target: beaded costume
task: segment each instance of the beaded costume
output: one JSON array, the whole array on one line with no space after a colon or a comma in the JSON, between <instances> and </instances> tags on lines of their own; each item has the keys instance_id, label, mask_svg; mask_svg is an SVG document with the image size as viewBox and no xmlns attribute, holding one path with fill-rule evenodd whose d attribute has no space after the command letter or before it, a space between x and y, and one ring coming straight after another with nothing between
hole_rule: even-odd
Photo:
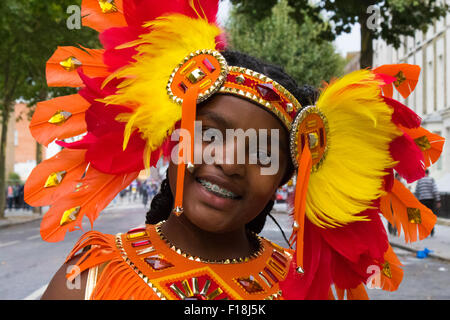
<instances>
[{"instance_id":1,"label":"beaded costume","mask_svg":"<svg viewBox=\"0 0 450 320\"><path fill-rule=\"evenodd\" d=\"M197 104L218 93L235 95L271 112L290 133L290 152L297 172L295 198L292 211L293 227L291 242L295 250L283 249L265 239L258 238L260 249L256 255L237 261L203 261L165 243L156 225L114 236L91 231L82 237L68 258L85 249L77 263L81 271L89 270L90 287L87 299L360 299L368 298L364 287L371 275L368 267L379 266L381 288L391 291L397 290L403 276L401 264L389 244L380 213L410 241L426 238L437 218L394 178L394 170L411 183L424 176L426 168L439 159L444 140L422 128L420 118L407 107L392 98L394 87L405 98L416 88L420 67L404 64L383 66L373 70L356 71L327 85L322 91L315 106L302 106L290 92L268 77L252 70L228 65L220 52L226 48L225 36L216 21L218 1L214 0L82 0L83 24L100 32L103 49L59 47L47 63L48 86L80 87L79 93L39 103L30 125L31 132L39 143L46 145L55 140L65 148L54 157L43 162L34 169L25 186L25 199L32 206L51 205L41 224L42 239L52 242L63 240L66 232L80 228L84 215L93 222L114 197L137 177L140 171L155 165L160 158L170 155L174 144L169 138L176 128L183 128L193 135ZM182 201L184 174L192 165L193 140L184 143L178 167L174 214L183 214ZM82 140L70 143L63 140L84 133Z\"/></svg>"}]
</instances>

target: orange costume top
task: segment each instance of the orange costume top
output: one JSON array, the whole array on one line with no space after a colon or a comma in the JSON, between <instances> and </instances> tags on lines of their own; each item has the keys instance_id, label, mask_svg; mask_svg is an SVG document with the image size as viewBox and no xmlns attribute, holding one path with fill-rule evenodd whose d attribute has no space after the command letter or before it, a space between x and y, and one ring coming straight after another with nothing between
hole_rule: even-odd
<instances>
[{"instance_id":1,"label":"orange costume top","mask_svg":"<svg viewBox=\"0 0 450 320\"><path fill-rule=\"evenodd\" d=\"M286 278L292 257L292 251L287 250L264 238L258 236L259 250L251 256L239 259L219 261L207 261L187 254L169 244L160 231L160 224L130 230L126 234L109 235L91 231L82 236L67 259L73 258L76 253L85 248L77 264L80 272L90 269L86 289L86 299L103 299L112 300L123 299L146 300L267 300L282 299L279 283ZM69 275L71 279L79 274L73 273Z\"/></svg>"}]
</instances>

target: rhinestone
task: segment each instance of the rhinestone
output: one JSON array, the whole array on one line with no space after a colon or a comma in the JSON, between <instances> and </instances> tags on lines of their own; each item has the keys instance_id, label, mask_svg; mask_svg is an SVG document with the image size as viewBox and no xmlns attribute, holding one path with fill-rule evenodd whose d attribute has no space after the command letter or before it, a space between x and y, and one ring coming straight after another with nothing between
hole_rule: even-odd
<instances>
[{"instance_id":1,"label":"rhinestone","mask_svg":"<svg viewBox=\"0 0 450 320\"><path fill-rule=\"evenodd\" d=\"M113 13L118 11L118 10L115 4L114 0L99 0L99 5L103 13L107 14L108 13Z\"/></svg>"},{"instance_id":2,"label":"rhinestone","mask_svg":"<svg viewBox=\"0 0 450 320\"><path fill-rule=\"evenodd\" d=\"M294 111L294 105L291 103L287 103L286 106L287 113L288 111L289 113L293 111Z\"/></svg>"},{"instance_id":3,"label":"rhinestone","mask_svg":"<svg viewBox=\"0 0 450 320\"><path fill-rule=\"evenodd\" d=\"M238 76L235 78L236 83L241 84L243 84L245 82L245 78L242 74Z\"/></svg>"},{"instance_id":4,"label":"rhinestone","mask_svg":"<svg viewBox=\"0 0 450 320\"><path fill-rule=\"evenodd\" d=\"M197 61L193 60L189 62L180 72L181 75L185 75L196 63L196 62Z\"/></svg>"},{"instance_id":5,"label":"rhinestone","mask_svg":"<svg viewBox=\"0 0 450 320\"><path fill-rule=\"evenodd\" d=\"M383 265L382 271L383 275L385 275L387 277L391 279L392 278L392 274L389 262L385 262Z\"/></svg>"},{"instance_id":6,"label":"rhinestone","mask_svg":"<svg viewBox=\"0 0 450 320\"><path fill-rule=\"evenodd\" d=\"M276 101L280 101L281 99L279 95L275 92L273 84L269 83L261 83L263 84L258 84L256 87L257 90L260 94L266 101L271 101L269 102Z\"/></svg>"},{"instance_id":7,"label":"rhinestone","mask_svg":"<svg viewBox=\"0 0 450 320\"><path fill-rule=\"evenodd\" d=\"M148 235L146 231L141 231L143 232L137 232L128 234L127 236L127 240L132 240L134 239L143 237Z\"/></svg>"},{"instance_id":8,"label":"rhinestone","mask_svg":"<svg viewBox=\"0 0 450 320\"><path fill-rule=\"evenodd\" d=\"M141 241L134 242L130 245L132 245L132 247L138 247L148 245L152 243L148 240L143 240Z\"/></svg>"},{"instance_id":9,"label":"rhinestone","mask_svg":"<svg viewBox=\"0 0 450 320\"><path fill-rule=\"evenodd\" d=\"M404 81L406 81L406 78L403 72L401 71L400 71L395 75L395 79L396 77L397 79L394 83L395 86L398 87L402 84L403 84Z\"/></svg>"},{"instance_id":10,"label":"rhinestone","mask_svg":"<svg viewBox=\"0 0 450 320\"><path fill-rule=\"evenodd\" d=\"M213 292L206 296L207 300L213 300L218 296L223 293L223 290L221 288L217 288L217 289L213 291Z\"/></svg>"},{"instance_id":11,"label":"rhinestone","mask_svg":"<svg viewBox=\"0 0 450 320\"><path fill-rule=\"evenodd\" d=\"M176 206L178 207L174 208L172 212L177 216L180 216L184 211L182 207Z\"/></svg>"},{"instance_id":12,"label":"rhinestone","mask_svg":"<svg viewBox=\"0 0 450 320\"><path fill-rule=\"evenodd\" d=\"M188 88L184 82L180 82L178 85L179 89L180 88L185 94L186 92L188 89Z\"/></svg>"},{"instance_id":13,"label":"rhinestone","mask_svg":"<svg viewBox=\"0 0 450 320\"><path fill-rule=\"evenodd\" d=\"M258 293L264 291L264 290L259 283L255 280L254 280L252 276L251 276L247 278L239 278L235 280L246 290L249 294Z\"/></svg>"},{"instance_id":14,"label":"rhinestone","mask_svg":"<svg viewBox=\"0 0 450 320\"><path fill-rule=\"evenodd\" d=\"M75 57L72 56L60 62L60 64L65 70L69 72L73 71L82 66L82 62L75 58Z\"/></svg>"},{"instance_id":15,"label":"rhinestone","mask_svg":"<svg viewBox=\"0 0 450 320\"><path fill-rule=\"evenodd\" d=\"M149 247L142 249L137 250L136 253L137 255L141 255L153 252L155 251L154 247L150 246L152 247Z\"/></svg>"},{"instance_id":16,"label":"rhinestone","mask_svg":"<svg viewBox=\"0 0 450 320\"><path fill-rule=\"evenodd\" d=\"M59 171L61 172L57 172L50 174L44 186L46 188L54 187L60 184L62 181L66 173L66 171Z\"/></svg>"},{"instance_id":17,"label":"rhinestone","mask_svg":"<svg viewBox=\"0 0 450 320\"><path fill-rule=\"evenodd\" d=\"M316 148L318 146L319 142L319 138L317 133L313 132L308 134L309 148L312 149Z\"/></svg>"},{"instance_id":18,"label":"rhinestone","mask_svg":"<svg viewBox=\"0 0 450 320\"><path fill-rule=\"evenodd\" d=\"M60 221L60 226L63 226L68 224L76 220L81 208L79 206L65 211Z\"/></svg>"},{"instance_id":19,"label":"rhinestone","mask_svg":"<svg viewBox=\"0 0 450 320\"><path fill-rule=\"evenodd\" d=\"M194 84L201 80L206 76L204 72L199 68L193 70L187 77L189 81L193 84Z\"/></svg>"},{"instance_id":20,"label":"rhinestone","mask_svg":"<svg viewBox=\"0 0 450 320\"><path fill-rule=\"evenodd\" d=\"M157 271L173 267L173 264L172 264L166 260L161 258L159 255L155 255L150 257L144 258L144 261L150 265L153 270Z\"/></svg>"},{"instance_id":21,"label":"rhinestone","mask_svg":"<svg viewBox=\"0 0 450 320\"><path fill-rule=\"evenodd\" d=\"M304 271L302 267L297 267L296 272L299 274L304 274Z\"/></svg>"},{"instance_id":22,"label":"rhinestone","mask_svg":"<svg viewBox=\"0 0 450 320\"><path fill-rule=\"evenodd\" d=\"M66 122L72 115L70 112L64 111L60 110L62 111L57 111L48 121L49 123L57 125L60 125Z\"/></svg>"},{"instance_id":23,"label":"rhinestone","mask_svg":"<svg viewBox=\"0 0 450 320\"><path fill-rule=\"evenodd\" d=\"M214 72L216 69L210 61L206 58L201 62L206 66L206 67L210 73Z\"/></svg>"}]
</instances>

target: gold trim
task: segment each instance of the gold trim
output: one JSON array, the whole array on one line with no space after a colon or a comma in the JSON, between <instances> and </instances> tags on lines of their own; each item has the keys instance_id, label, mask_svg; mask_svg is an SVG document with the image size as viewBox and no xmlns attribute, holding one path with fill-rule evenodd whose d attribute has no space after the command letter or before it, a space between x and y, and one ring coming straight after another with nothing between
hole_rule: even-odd
<instances>
[{"instance_id":1,"label":"gold trim","mask_svg":"<svg viewBox=\"0 0 450 320\"><path fill-rule=\"evenodd\" d=\"M294 121L292 125L292 129L290 135L290 146L291 158L295 167L298 168L298 164L297 157L299 153L298 146L298 132L299 126L306 117L308 115L312 113L319 115L323 122L326 138L326 145L322 157L318 163L313 166L311 171L314 172L318 171L322 165L328 153L330 144L329 131L329 127L328 122L324 114L315 106L307 106L298 114Z\"/></svg>"},{"instance_id":2,"label":"gold trim","mask_svg":"<svg viewBox=\"0 0 450 320\"><path fill-rule=\"evenodd\" d=\"M208 264L233 264L244 263L259 257L264 253L265 249L261 237L254 233L251 234L257 239L258 243L258 250L254 253L249 256L231 259L213 260L206 259L191 255L178 248L171 244L169 240L162 234L161 227L165 221L160 221L155 227L156 232L159 236L162 241L166 243L169 248L179 255L183 256L183 257L193 261L200 262Z\"/></svg>"}]
</instances>

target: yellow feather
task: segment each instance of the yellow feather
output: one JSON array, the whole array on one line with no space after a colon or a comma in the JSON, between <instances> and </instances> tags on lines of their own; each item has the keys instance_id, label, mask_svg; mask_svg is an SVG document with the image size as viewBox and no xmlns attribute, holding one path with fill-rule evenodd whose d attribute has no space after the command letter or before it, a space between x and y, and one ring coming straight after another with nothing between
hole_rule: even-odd
<instances>
[{"instance_id":1,"label":"yellow feather","mask_svg":"<svg viewBox=\"0 0 450 320\"><path fill-rule=\"evenodd\" d=\"M380 83L370 71L360 70L350 74L330 85L323 91L316 105L327 118L329 129L327 136L328 151L325 160L319 170L311 174L307 197L306 214L310 221L321 227L334 227L347 224L355 221L364 221L368 219L358 214L370 208L373 201L381 196L383 192L382 188L383 178L386 174L386 169L394 167L395 163L390 156L389 149L390 142L401 134L395 125L391 122L392 112L391 108L383 102L380 96Z\"/></svg>"},{"instance_id":2,"label":"yellow feather","mask_svg":"<svg viewBox=\"0 0 450 320\"><path fill-rule=\"evenodd\" d=\"M216 49L215 38L222 32L217 26L210 24L204 19L194 19L178 14L160 17L143 25L150 31L140 36L139 40L120 46L124 48L137 45L137 54L133 57L136 61L118 70L106 79L103 85L116 78L124 80L118 88L116 94L107 97L101 101L110 105L124 105L133 109L133 113L120 114L115 120L127 123L124 135L124 150L133 131L139 130L141 136L146 142L144 159L146 167L148 167L151 152L159 148L167 137L171 134L177 121L181 120L181 106L173 102L167 94L166 87L171 74L176 67L191 53L200 49Z\"/></svg>"}]
</instances>

